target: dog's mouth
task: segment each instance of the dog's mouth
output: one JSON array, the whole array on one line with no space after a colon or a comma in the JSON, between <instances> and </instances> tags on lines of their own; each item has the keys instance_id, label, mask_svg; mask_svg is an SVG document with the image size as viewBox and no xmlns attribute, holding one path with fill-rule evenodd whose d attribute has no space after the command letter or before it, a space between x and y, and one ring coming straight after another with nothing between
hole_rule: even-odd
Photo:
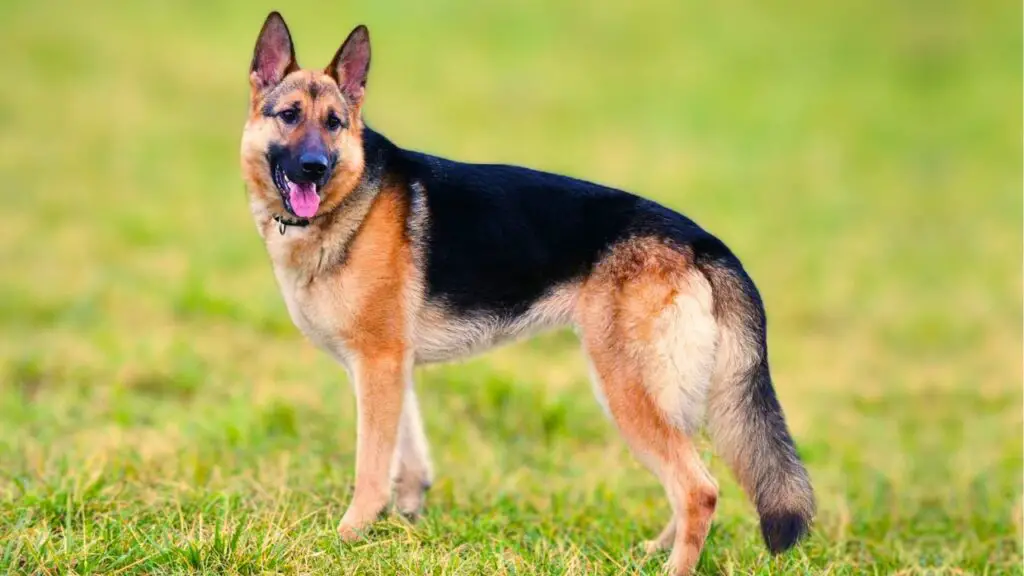
<instances>
[{"instance_id":1,"label":"dog's mouth","mask_svg":"<svg viewBox=\"0 0 1024 576\"><path fill-rule=\"evenodd\" d=\"M316 215L320 201L316 182L295 182L289 179L283 167L280 162L271 161L271 171L273 180L281 195L286 210L301 218L309 219Z\"/></svg>"}]
</instances>

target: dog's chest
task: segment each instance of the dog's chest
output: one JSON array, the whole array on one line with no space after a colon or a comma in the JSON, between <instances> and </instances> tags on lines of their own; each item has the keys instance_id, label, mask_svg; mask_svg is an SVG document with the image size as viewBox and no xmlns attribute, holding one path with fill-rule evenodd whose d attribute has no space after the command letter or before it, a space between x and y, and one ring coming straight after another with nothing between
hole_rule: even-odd
<instances>
[{"instance_id":1,"label":"dog's chest","mask_svg":"<svg viewBox=\"0 0 1024 576\"><path fill-rule=\"evenodd\" d=\"M267 245L276 279L288 312L295 326L311 341L343 362L347 362L348 354L344 335L348 333L353 313L351 303L345 298L342 288L343 279L337 275L317 275L317 251L297 251L294 239L283 236L268 240Z\"/></svg>"}]
</instances>

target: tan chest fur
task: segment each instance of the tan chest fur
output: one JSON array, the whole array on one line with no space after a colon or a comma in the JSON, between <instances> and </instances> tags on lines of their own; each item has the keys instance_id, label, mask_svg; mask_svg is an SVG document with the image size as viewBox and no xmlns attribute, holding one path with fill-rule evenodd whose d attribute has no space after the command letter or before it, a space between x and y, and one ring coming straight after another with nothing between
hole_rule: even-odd
<instances>
[{"instance_id":1,"label":"tan chest fur","mask_svg":"<svg viewBox=\"0 0 1024 576\"><path fill-rule=\"evenodd\" d=\"M276 223L270 222L268 231L261 227L276 279L292 321L313 343L348 365L356 354L362 359L403 354L407 349L415 275L412 266L411 249L403 236L404 208L398 197L382 192L374 201L361 224L348 227L342 222L304 228L288 227L284 235L278 232Z\"/></svg>"},{"instance_id":2,"label":"tan chest fur","mask_svg":"<svg viewBox=\"0 0 1024 576\"><path fill-rule=\"evenodd\" d=\"M343 271L326 275L316 274L317 263L307 261L295 262L295 252L305 250L300 244L306 239L301 237L308 234L305 230L289 230L286 235L268 236L267 246L273 265L274 273L287 309L294 324L314 344L330 353L343 362L347 362L348 354L347 342L359 303L353 293L346 295Z\"/></svg>"}]
</instances>

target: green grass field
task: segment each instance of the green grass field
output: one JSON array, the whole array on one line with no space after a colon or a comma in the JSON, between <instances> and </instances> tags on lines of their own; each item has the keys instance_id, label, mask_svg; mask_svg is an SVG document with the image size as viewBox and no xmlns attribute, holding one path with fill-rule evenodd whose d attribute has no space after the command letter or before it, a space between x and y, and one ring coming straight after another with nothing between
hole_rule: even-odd
<instances>
[{"instance_id":1,"label":"green grass field","mask_svg":"<svg viewBox=\"0 0 1024 576\"><path fill-rule=\"evenodd\" d=\"M1008 1L873 2L548 2L302 2L302 7L238 0L154 2L0 0L0 206L0 572L37 574L306 573L359 574L657 574L666 556L645 556L639 545L668 519L667 504L656 481L634 462L593 398L573 335L557 332L460 364L419 369L417 378L438 475L425 517L414 527L392 517L361 544L341 544L333 533L351 493L355 432L354 400L341 368L302 339L288 317L247 209L237 155L247 96L247 68L256 34L268 9L283 8L305 66L323 66L355 23L368 23L375 43L367 107L368 121L402 145L464 160L512 162L575 175L641 193L682 211L723 238L739 254L765 294L776 387L816 487L820 512L810 540L784 557L767 557L752 508L710 448L705 454L722 486L721 504L699 570L704 574L1022 574L1021 10Z\"/></svg>"}]
</instances>

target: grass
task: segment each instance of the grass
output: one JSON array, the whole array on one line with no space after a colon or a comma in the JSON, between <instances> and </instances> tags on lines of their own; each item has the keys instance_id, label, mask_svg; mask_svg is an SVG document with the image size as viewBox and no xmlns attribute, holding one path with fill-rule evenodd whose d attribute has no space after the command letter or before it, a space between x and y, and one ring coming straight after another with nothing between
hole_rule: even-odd
<instances>
[{"instance_id":1,"label":"grass","mask_svg":"<svg viewBox=\"0 0 1024 576\"><path fill-rule=\"evenodd\" d=\"M1021 6L999 1L891 2L562 3L533 0L506 4L439 2L305 2L285 9L304 65L323 65L356 22L370 24L375 47L367 114L373 125L404 145L466 160L516 162L635 190L683 211L725 239L743 259L767 299L776 386L819 496L820 515L809 541L785 556L769 559L760 541L754 512L718 459L706 452L724 494L700 568L702 574L1022 574ZM366 543L342 545L333 534L351 492L355 405L341 370L292 329L244 201L237 156L251 47L269 3L234 0L132 3L0 0L0 182L4 215L0 240L0 571L45 574L289 573L570 574L657 574L665 556L645 557L638 546L667 520L667 507L657 483L633 461L593 399L573 336L558 332L463 363L418 370L418 382L439 477L419 525L387 519Z\"/></svg>"}]
</instances>

